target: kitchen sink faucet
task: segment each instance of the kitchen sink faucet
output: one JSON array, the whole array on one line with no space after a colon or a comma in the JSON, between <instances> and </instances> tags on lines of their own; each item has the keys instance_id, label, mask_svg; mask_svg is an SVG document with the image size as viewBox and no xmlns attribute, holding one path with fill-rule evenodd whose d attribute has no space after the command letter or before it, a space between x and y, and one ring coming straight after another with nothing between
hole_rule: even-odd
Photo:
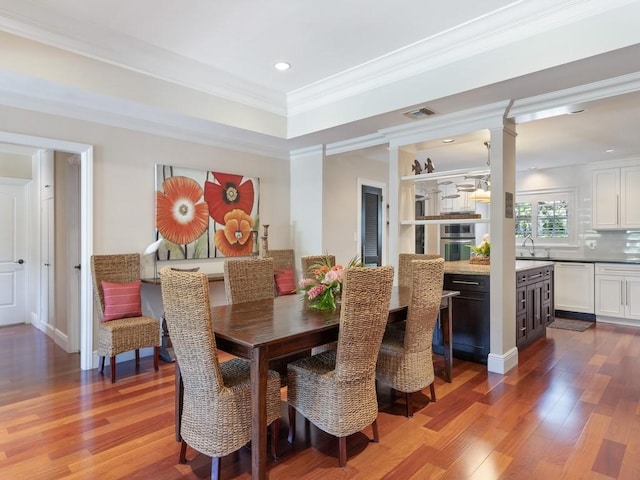
<instances>
[{"instance_id":1,"label":"kitchen sink faucet","mask_svg":"<svg viewBox=\"0 0 640 480\"><path fill-rule=\"evenodd\" d=\"M531 248L529 253L533 258L535 255L535 246L534 241L530 233L525 238L522 244L522 248L525 248L526 246L527 240L530 240L531 242Z\"/></svg>"}]
</instances>

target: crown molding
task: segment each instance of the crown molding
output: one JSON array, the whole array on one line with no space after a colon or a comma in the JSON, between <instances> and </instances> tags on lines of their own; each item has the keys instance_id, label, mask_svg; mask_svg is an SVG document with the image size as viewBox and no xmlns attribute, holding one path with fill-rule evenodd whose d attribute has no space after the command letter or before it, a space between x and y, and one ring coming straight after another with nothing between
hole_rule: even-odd
<instances>
[{"instance_id":1,"label":"crown molding","mask_svg":"<svg viewBox=\"0 0 640 480\"><path fill-rule=\"evenodd\" d=\"M0 70L0 105L17 108L136 131L258 155L287 160L289 159L289 150L286 140L180 114L170 112L131 101L77 90L4 70Z\"/></svg>"},{"instance_id":2,"label":"crown molding","mask_svg":"<svg viewBox=\"0 0 640 480\"><path fill-rule=\"evenodd\" d=\"M625 75L541 95L515 101L513 106L508 113L508 117L514 119L516 123L520 123L566 113L570 113L571 109L580 108L587 103L607 98L634 92L640 91L640 71Z\"/></svg>"},{"instance_id":3,"label":"crown molding","mask_svg":"<svg viewBox=\"0 0 640 480\"><path fill-rule=\"evenodd\" d=\"M388 143L388 140L386 136L378 132L378 133L371 134L338 142L332 143L326 145L326 155L334 155L367 148L383 145Z\"/></svg>"},{"instance_id":4,"label":"crown molding","mask_svg":"<svg viewBox=\"0 0 640 480\"><path fill-rule=\"evenodd\" d=\"M437 69L469 58L482 53L497 49L551 30L633 2L633 0L613 0L606 2L595 0L539 0L531 2L521 0L443 32L433 35L413 44L302 88L289 92L287 96L287 110L289 116L293 116Z\"/></svg>"},{"instance_id":5,"label":"crown molding","mask_svg":"<svg viewBox=\"0 0 640 480\"><path fill-rule=\"evenodd\" d=\"M262 85L245 80L196 61L147 44L133 37L117 34L103 27L75 22L73 30L54 16L47 17L47 29L43 27L45 21L32 20L10 11L0 8L0 29L9 33L123 68L222 98L280 115L286 115L286 98L284 94L266 88ZM82 39L95 35L97 29L101 38L109 39L101 44L113 46L109 48L100 45L89 43ZM47 12L41 10L41 15L45 16Z\"/></svg>"}]
</instances>

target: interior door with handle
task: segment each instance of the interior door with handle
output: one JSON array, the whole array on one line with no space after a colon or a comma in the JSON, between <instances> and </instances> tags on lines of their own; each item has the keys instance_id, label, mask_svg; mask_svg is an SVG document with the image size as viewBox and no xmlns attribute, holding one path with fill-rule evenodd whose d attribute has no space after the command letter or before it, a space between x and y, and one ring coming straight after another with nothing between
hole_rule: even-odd
<instances>
[{"instance_id":1,"label":"interior door with handle","mask_svg":"<svg viewBox=\"0 0 640 480\"><path fill-rule=\"evenodd\" d=\"M27 275L25 262L26 254L26 235L27 229L26 206L27 198L26 185L8 184L0 183L0 326L27 322L26 294L27 290Z\"/></svg>"}]
</instances>

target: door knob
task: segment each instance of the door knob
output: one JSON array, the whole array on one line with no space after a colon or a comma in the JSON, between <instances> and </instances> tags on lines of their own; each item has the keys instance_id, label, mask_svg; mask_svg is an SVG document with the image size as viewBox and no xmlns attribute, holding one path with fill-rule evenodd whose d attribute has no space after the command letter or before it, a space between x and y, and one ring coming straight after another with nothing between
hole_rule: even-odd
<instances>
[{"instance_id":1,"label":"door knob","mask_svg":"<svg viewBox=\"0 0 640 480\"><path fill-rule=\"evenodd\" d=\"M77 265L76 265L72 268L79 270L81 269L81 265L79 264Z\"/></svg>"},{"instance_id":2,"label":"door knob","mask_svg":"<svg viewBox=\"0 0 640 480\"><path fill-rule=\"evenodd\" d=\"M24 264L25 263L23 259L18 259L18 260L13 263L22 264Z\"/></svg>"}]
</instances>

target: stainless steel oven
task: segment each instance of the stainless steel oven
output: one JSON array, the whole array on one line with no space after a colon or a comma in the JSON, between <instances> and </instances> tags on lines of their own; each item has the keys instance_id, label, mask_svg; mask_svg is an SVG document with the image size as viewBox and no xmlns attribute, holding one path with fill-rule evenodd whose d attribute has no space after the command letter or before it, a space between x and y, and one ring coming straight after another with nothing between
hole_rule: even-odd
<instances>
[{"instance_id":1,"label":"stainless steel oven","mask_svg":"<svg viewBox=\"0 0 640 480\"><path fill-rule=\"evenodd\" d=\"M446 261L457 261L470 259L471 249L469 247L475 244L475 225L464 223L441 224L440 229L440 253Z\"/></svg>"},{"instance_id":2,"label":"stainless steel oven","mask_svg":"<svg viewBox=\"0 0 640 480\"><path fill-rule=\"evenodd\" d=\"M446 261L450 261L469 260L471 251L470 246L474 245L475 241L474 239L462 239L444 238L440 240L440 253Z\"/></svg>"},{"instance_id":3,"label":"stainless steel oven","mask_svg":"<svg viewBox=\"0 0 640 480\"><path fill-rule=\"evenodd\" d=\"M440 238L471 239L475 239L475 224L464 223L456 224L441 224L440 229Z\"/></svg>"}]
</instances>

